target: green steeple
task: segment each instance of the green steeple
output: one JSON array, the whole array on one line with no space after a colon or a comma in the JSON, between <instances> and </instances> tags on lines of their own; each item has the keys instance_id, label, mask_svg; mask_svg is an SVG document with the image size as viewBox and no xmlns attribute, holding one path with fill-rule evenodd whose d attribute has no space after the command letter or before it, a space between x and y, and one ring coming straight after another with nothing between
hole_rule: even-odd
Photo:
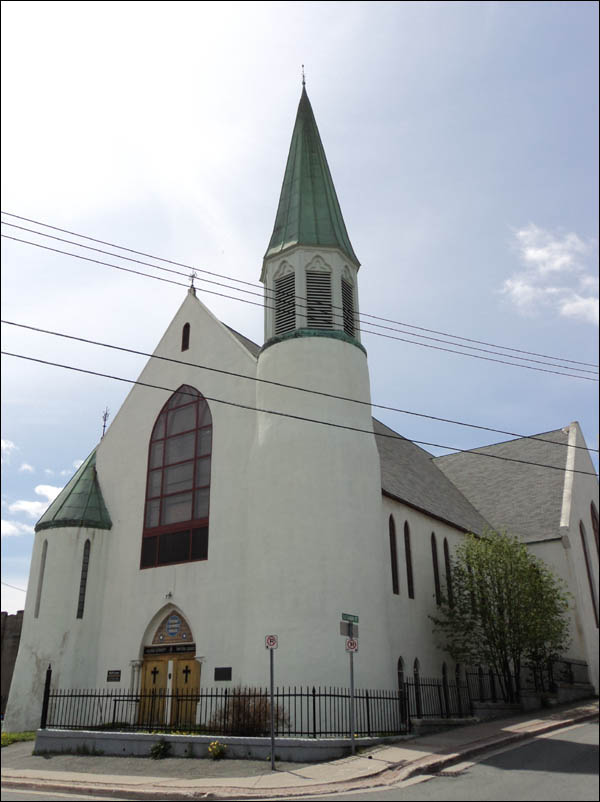
<instances>
[{"instance_id":1,"label":"green steeple","mask_svg":"<svg viewBox=\"0 0 600 802\"><path fill-rule=\"evenodd\" d=\"M50 506L35 526L35 532L45 529L64 527L84 527L102 529L111 529L112 523L105 505L99 485L95 466L96 458L95 448Z\"/></svg>"},{"instance_id":2,"label":"green steeple","mask_svg":"<svg viewBox=\"0 0 600 802\"><path fill-rule=\"evenodd\" d=\"M303 86L290 148L273 233L266 253L265 259L298 245L335 247L341 250L356 266L360 265L350 242L310 102Z\"/></svg>"}]
</instances>

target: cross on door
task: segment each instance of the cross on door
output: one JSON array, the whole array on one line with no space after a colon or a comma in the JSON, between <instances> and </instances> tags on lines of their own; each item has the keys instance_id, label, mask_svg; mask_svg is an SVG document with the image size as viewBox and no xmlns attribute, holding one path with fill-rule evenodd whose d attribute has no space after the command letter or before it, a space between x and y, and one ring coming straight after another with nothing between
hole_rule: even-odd
<instances>
[{"instance_id":1,"label":"cross on door","mask_svg":"<svg viewBox=\"0 0 600 802\"><path fill-rule=\"evenodd\" d=\"M157 684L156 683L156 679L159 673L160 673L156 666L155 666L150 673L152 674L153 680L153 685Z\"/></svg>"},{"instance_id":2,"label":"cross on door","mask_svg":"<svg viewBox=\"0 0 600 802\"><path fill-rule=\"evenodd\" d=\"M185 678L185 684L189 683L188 682L189 675L192 673L188 665L187 664L182 672Z\"/></svg>"}]
</instances>

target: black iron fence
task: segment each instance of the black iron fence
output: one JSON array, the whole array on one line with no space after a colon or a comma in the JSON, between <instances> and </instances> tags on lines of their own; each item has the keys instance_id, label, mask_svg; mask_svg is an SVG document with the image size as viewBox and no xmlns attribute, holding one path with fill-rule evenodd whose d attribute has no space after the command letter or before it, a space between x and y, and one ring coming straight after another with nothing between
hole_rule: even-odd
<instances>
[{"instance_id":1,"label":"black iron fence","mask_svg":"<svg viewBox=\"0 0 600 802\"><path fill-rule=\"evenodd\" d=\"M270 734L270 691L266 688L201 688L196 691L160 691L138 692L120 689L76 690L51 689L51 671L49 667L46 677L40 727L60 729L181 732L217 735L263 736ZM460 718L473 716L474 703L514 701L518 689L513 677L506 678L482 667L469 670L459 677L426 678L415 675L403 681L398 691L355 690L355 736L401 735L410 731L411 719ZM274 714L275 734L279 737L346 737L350 736L351 694L349 688L297 687L276 687L274 694ZM558 683L573 684L587 681L587 665L563 660L541 671L530 671L520 682L520 690L552 691Z\"/></svg>"},{"instance_id":2,"label":"black iron fence","mask_svg":"<svg viewBox=\"0 0 600 802\"><path fill-rule=\"evenodd\" d=\"M267 688L202 688L198 691L150 692L136 693L120 689L78 690L49 690L41 727L83 730L157 731L246 736L267 736L270 732L270 694ZM319 688L277 687L274 693L274 721L276 736L317 737L348 737L350 733L350 690L346 688ZM402 734L408 731L407 695L401 691L355 690L355 736L372 736Z\"/></svg>"}]
</instances>

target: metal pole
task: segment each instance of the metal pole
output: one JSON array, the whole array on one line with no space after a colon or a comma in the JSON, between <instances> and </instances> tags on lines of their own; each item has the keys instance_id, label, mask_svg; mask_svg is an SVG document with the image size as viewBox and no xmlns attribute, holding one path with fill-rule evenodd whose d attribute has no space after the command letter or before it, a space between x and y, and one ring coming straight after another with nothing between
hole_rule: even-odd
<instances>
[{"instance_id":1,"label":"metal pole","mask_svg":"<svg viewBox=\"0 0 600 802\"><path fill-rule=\"evenodd\" d=\"M351 737L351 754L355 755L355 708L354 685L353 651L349 651L350 663L350 692L351 696L350 703L350 715Z\"/></svg>"},{"instance_id":2,"label":"metal pole","mask_svg":"<svg viewBox=\"0 0 600 802\"><path fill-rule=\"evenodd\" d=\"M275 746L274 723L274 649L270 649L270 717L271 739L271 770L275 771Z\"/></svg>"}]
</instances>

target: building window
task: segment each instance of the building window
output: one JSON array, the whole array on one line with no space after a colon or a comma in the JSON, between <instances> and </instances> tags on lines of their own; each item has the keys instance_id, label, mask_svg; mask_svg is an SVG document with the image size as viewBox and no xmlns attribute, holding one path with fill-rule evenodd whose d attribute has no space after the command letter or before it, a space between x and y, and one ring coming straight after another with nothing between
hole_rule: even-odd
<instances>
[{"instance_id":1,"label":"building window","mask_svg":"<svg viewBox=\"0 0 600 802\"><path fill-rule=\"evenodd\" d=\"M88 539L85 543L83 552L81 573L77 612L77 618L79 619L83 618L88 573L90 550L90 540Z\"/></svg>"},{"instance_id":2,"label":"building window","mask_svg":"<svg viewBox=\"0 0 600 802\"><path fill-rule=\"evenodd\" d=\"M181 351L189 350L190 332L190 324L185 322L182 332L182 336Z\"/></svg>"},{"instance_id":3,"label":"building window","mask_svg":"<svg viewBox=\"0 0 600 802\"><path fill-rule=\"evenodd\" d=\"M598 628L599 624L597 602L593 573L587 545L587 541L585 529L583 522L580 519L580 524L579 524L582 546L586 567L594 616L596 628Z\"/></svg>"},{"instance_id":4,"label":"building window","mask_svg":"<svg viewBox=\"0 0 600 802\"><path fill-rule=\"evenodd\" d=\"M414 600L414 587L413 576L412 561L410 537L410 531L408 522L405 522L404 527L404 534L405 556L407 577L408 597Z\"/></svg>"},{"instance_id":5,"label":"building window","mask_svg":"<svg viewBox=\"0 0 600 802\"><path fill-rule=\"evenodd\" d=\"M391 563L393 593L399 596L399 584L398 571L397 552L396 535L395 524L392 516L390 514L389 523L390 558Z\"/></svg>"},{"instance_id":6,"label":"building window","mask_svg":"<svg viewBox=\"0 0 600 802\"><path fill-rule=\"evenodd\" d=\"M291 272L275 279L275 324L274 331L275 335L280 335L295 329L295 274Z\"/></svg>"},{"instance_id":7,"label":"building window","mask_svg":"<svg viewBox=\"0 0 600 802\"><path fill-rule=\"evenodd\" d=\"M434 532L431 533L431 542L432 558L434 579L435 595L436 603L439 607L441 603L441 592L439 571L436 536Z\"/></svg>"},{"instance_id":8,"label":"building window","mask_svg":"<svg viewBox=\"0 0 600 802\"><path fill-rule=\"evenodd\" d=\"M307 327L313 329L331 329L333 325L332 305L331 275L329 272L317 271L307 271L306 276L307 298Z\"/></svg>"},{"instance_id":9,"label":"building window","mask_svg":"<svg viewBox=\"0 0 600 802\"><path fill-rule=\"evenodd\" d=\"M34 611L34 618L38 618L39 613L44 577L48 543L46 539L43 544L39 572L35 606Z\"/></svg>"},{"instance_id":10,"label":"building window","mask_svg":"<svg viewBox=\"0 0 600 802\"><path fill-rule=\"evenodd\" d=\"M342 298L342 304L343 324L344 332L350 336L354 337L355 333L354 299L354 291L353 286L350 282L343 278L341 279Z\"/></svg>"},{"instance_id":11,"label":"building window","mask_svg":"<svg viewBox=\"0 0 600 802\"><path fill-rule=\"evenodd\" d=\"M152 432L149 451L145 513L141 554L141 568L207 559L212 440L212 418L207 402L195 388L184 384L171 397L160 412Z\"/></svg>"},{"instance_id":12,"label":"building window","mask_svg":"<svg viewBox=\"0 0 600 802\"><path fill-rule=\"evenodd\" d=\"M444 538L444 556L446 579L446 586L448 602L450 606L454 605L452 584L451 565L447 538Z\"/></svg>"},{"instance_id":13,"label":"building window","mask_svg":"<svg viewBox=\"0 0 600 802\"><path fill-rule=\"evenodd\" d=\"M599 522L598 511L593 501L592 501L590 505L590 511L591 515L592 527L596 544L597 550L600 554L599 533Z\"/></svg>"}]
</instances>

